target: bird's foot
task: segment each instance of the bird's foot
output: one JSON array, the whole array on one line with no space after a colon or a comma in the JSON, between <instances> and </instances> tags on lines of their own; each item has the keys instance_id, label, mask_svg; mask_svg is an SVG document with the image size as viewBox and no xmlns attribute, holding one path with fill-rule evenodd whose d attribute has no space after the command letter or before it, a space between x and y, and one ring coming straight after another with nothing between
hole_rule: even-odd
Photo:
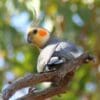
<instances>
[{"instance_id":1,"label":"bird's foot","mask_svg":"<svg viewBox=\"0 0 100 100\"><path fill-rule=\"evenodd\" d=\"M28 91L28 93L33 93L37 92L38 89L33 87L30 87Z\"/></svg>"}]
</instances>

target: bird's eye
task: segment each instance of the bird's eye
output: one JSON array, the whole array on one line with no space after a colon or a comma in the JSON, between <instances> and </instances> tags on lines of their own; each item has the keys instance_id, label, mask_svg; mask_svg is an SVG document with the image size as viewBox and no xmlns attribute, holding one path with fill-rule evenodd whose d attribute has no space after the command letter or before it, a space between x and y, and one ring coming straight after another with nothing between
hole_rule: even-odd
<instances>
[{"instance_id":1,"label":"bird's eye","mask_svg":"<svg viewBox=\"0 0 100 100\"><path fill-rule=\"evenodd\" d=\"M37 29L34 29L33 32L33 34L36 34L37 33Z\"/></svg>"}]
</instances>

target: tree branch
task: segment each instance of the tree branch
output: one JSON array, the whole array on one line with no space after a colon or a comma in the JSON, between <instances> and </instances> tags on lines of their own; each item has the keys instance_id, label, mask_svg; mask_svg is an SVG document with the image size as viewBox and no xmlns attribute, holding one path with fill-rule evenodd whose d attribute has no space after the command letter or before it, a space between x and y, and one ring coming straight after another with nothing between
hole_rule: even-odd
<instances>
[{"instance_id":1,"label":"tree branch","mask_svg":"<svg viewBox=\"0 0 100 100\"><path fill-rule=\"evenodd\" d=\"M58 83L60 84L54 87L53 86L43 91L35 93L31 93L24 96L16 100L44 100L46 98L52 97L52 96L61 94L62 93L66 92L68 85L69 81L71 80L73 75L74 75L74 72L69 72L71 73L68 73L66 77L61 81L63 82Z\"/></svg>"},{"instance_id":2,"label":"tree branch","mask_svg":"<svg viewBox=\"0 0 100 100\"><path fill-rule=\"evenodd\" d=\"M84 53L84 54L76 59L73 59L72 61L64 63L58 70L48 72L33 74L29 74L15 81L5 89L3 91L3 98L4 100L8 100L15 92L21 89L26 87L30 87L37 84L42 82L46 82L48 81L57 83L57 86L54 87L52 86L49 88L39 92L29 93L26 95L16 100L44 100L45 98L52 97L52 96L60 94L66 91L69 83L73 76L74 76L75 70L77 67L78 69L78 66L82 65L82 64L91 60L93 60L93 57L92 57L86 53Z\"/></svg>"}]
</instances>

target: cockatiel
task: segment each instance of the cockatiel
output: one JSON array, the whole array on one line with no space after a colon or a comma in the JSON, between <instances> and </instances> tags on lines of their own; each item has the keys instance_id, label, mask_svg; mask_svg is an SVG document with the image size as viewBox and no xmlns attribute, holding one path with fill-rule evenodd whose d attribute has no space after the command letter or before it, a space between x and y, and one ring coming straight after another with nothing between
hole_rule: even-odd
<instances>
[{"instance_id":1,"label":"cockatiel","mask_svg":"<svg viewBox=\"0 0 100 100\"><path fill-rule=\"evenodd\" d=\"M39 27L34 27L29 29L27 38L28 42L32 44L37 46L40 50L40 53L38 57L37 66L37 71L39 72L43 72L52 70L56 70L57 69L57 65L62 64L66 61L69 61L73 59L78 57L83 54L83 50L75 45L67 41L63 41L57 38L53 37L50 36L50 31L49 33L46 29Z\"/></svg>"}]
</instances>

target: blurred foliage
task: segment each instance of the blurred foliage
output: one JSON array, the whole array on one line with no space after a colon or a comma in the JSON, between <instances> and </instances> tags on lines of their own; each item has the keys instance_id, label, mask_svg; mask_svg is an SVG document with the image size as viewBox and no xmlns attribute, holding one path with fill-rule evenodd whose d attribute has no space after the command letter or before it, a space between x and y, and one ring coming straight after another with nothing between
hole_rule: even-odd
<instances>
[{"instance_id":1,"label":"blurred foliage","mask_svg":"<svg viewBox=\"0 0 100 100\"><path fill-rule=\"evenodd\" d=\"M64 39L67 39L81 46L87 51L96 56L96 63L94 64L92 63L84 65L76 72L75 76L72 81L68 91L60 96L57 96L53 97L53 100L100 100L100 46L99 42L100 36L100 0L1 0L0 3L0 76L0 90L3 90L2 89L7 82L8 81L12 81L17 78L24 75L26 73L32 72L30 73L36 72L36 62L39 52L34 46L34 48L27 44L26 40L25 39L28 26L29 27L30 23L34 22L35 15L33 10L36 9L37 15L40 20L40 26L45 27L52 33L57 36Z\"/></svg>"}]
</instances>

